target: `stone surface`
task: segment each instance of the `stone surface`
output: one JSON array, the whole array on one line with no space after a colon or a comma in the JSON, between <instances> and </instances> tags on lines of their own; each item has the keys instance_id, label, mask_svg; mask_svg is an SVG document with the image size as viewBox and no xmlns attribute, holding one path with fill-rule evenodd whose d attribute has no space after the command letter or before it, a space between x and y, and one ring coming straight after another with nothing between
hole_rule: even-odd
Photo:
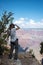
<instances>
[{"instance_id":1,"label":"stone surface","mask_svg":"<svg viewBox=\"0 0 43 65\"><path fill-rule=\"evenodd\" d=\"M0 65L40 65L38 61L30 55L28 53L29 56L27 58L27 54L23 54L22 53L20 57L22 58L17 59L19 60L15 61L14 59L8 59L8 56L4 55L6 56L2 56L4 57L1 59ZM21 57L22 55L24 56L22 57Z\"/></svg>"}]
</instances>

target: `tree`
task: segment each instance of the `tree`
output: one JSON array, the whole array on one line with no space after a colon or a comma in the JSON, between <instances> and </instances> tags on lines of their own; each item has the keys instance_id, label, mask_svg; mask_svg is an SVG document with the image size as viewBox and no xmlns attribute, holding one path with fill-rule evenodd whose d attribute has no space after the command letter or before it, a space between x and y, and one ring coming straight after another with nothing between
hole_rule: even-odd
<instances>
[{"instance_id":1,"label":"tree","mask_svg":"<svg viewBox=\"0 0 43 65\"><path fill-rule=\"evenodd\" d=\"M0 55L1 55L5 52L3 51L7 51L9 49L6 47L7 43L6 39L7 37L7 33L4 33L6 29L8 24L13 23L11 21L15 18L12 17L13 13L11 12L7 13L6 10L2 15L2 16L0 20Z\"/></svg>"},{"instance_id":2,"label":"tree","mask_svg":"<svg viewBox=\"0 0 43 65\"><path fill-rule=\"evenodd\" d=\"M42 54L43 52L43 42L40 43L41 47L40 53Z\"/></svg>"}]
</instances>

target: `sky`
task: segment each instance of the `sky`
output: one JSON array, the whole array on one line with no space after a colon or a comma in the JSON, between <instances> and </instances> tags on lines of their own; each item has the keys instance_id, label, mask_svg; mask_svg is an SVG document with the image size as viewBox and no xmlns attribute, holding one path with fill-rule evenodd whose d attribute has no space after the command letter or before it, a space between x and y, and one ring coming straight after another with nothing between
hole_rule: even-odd
<instances>
[{"instance_id":1,"label":"sky","mask_svg":"<svg viewBox=\"0 0 43 65\"><path fill-rule=\"evenodd\" d=\"M0 18L2 13L3 13L3 11L7 10L9 13L10 11L14 13L13 17L14 16L13 24L14 23L18 25L22 28L43 28L43 0L0 0Z\"/></svg>"}]
</instances>

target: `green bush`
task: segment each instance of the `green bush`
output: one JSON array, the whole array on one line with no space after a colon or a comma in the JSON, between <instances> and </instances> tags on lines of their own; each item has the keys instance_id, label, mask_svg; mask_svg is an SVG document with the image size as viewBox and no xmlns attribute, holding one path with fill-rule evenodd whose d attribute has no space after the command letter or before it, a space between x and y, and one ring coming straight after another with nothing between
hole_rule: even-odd
<instances>
[{"instance_id":1,"label":"green bush","mask_svg":"<svg viewBox=\"0 0 43 65\"><path fill-rule=\"evenodd\" d=\"M7 24L8 26L10 22L11 23L13 19L12 15L14 14L11 12L7 13L6 10L2 15L2 17L0 19L0 55L3 55L4 52L10 50L6 47L4 46L7 45L7 41L6 40L8 34L5 32L7 28Z\"/></svg>"},{"instance_id":2,"label":"green bush","mask_svg":"<svg viewBox=\"0 0 43 65\"><path fill-rule=\"evenodd\" d=\"M41 46L40 49L41 47L40 52L42 55L43 51L43 42L40 43Z\"/></svg>"}]
</instances>

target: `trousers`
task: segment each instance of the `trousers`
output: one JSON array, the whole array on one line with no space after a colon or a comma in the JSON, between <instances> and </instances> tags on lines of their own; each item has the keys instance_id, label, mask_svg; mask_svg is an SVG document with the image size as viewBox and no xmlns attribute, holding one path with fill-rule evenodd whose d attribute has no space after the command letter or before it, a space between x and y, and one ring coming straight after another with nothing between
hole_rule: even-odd
<instances>
[{"instance_id":1,"label":"trousers","mask_svg":"<svg viewBox=\"0 0 43 65\"><path fill-rule=\"evenodd\" d=\"M11 47L9 56L10 60L13 56L13 51L15 47L15 49L14 59L16 59L17 61L18 55L18 40L17 38L15 42L11 42Z\"/></svg>"}]
</instances>

